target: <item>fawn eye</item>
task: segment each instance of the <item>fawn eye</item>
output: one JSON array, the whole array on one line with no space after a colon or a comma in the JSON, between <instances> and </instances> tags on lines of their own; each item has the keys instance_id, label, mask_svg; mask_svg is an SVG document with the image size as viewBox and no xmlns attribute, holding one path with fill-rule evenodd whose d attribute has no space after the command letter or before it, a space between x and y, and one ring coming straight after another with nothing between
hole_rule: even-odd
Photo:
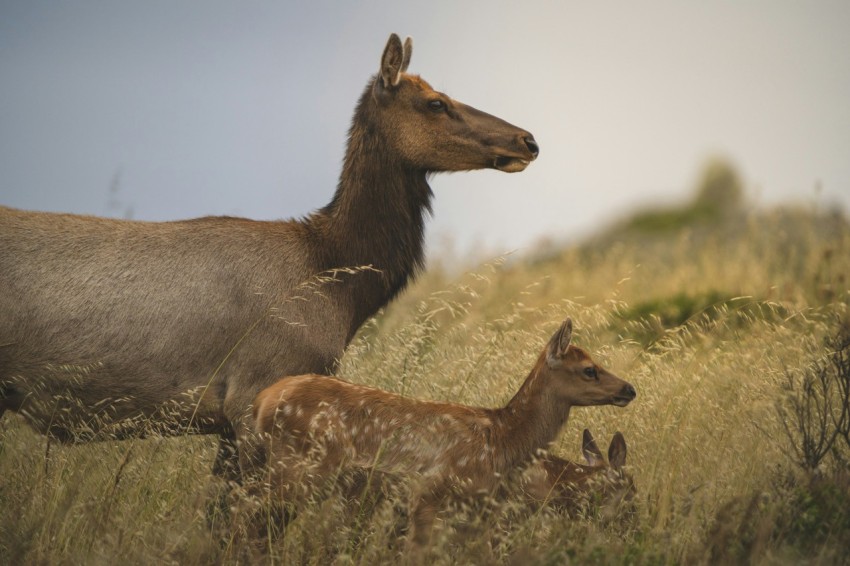
<instances>
[{"instance_id":1,"label":"fawn eye","mask_svg":"<svg viewBox=\"0 0 850 566\"><path fill-rule=\"evenodd\" d=\"M428 105L430 109L436 112L446 111L446 106L445 102L439 99L435 99L428 102Z\"/></svg>"},{"instance_id":2,"label":"fawn eye","mask_svg":"<svg viewBox=\"0 0 850 566\"><path fill-rule=\"evenodd\" d=\"M586 376L590 378L597 379L598 377L597 371L595 367L591 366L589 367L584 368L583 372Z\"/></svg>"}]
</instances>

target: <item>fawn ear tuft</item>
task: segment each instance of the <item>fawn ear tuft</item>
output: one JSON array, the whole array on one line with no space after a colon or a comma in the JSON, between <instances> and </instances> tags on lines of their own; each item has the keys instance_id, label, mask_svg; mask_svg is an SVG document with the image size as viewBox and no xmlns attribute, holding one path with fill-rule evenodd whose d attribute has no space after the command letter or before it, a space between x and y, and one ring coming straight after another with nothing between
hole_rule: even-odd
<instances>
[{"instance_id":1,"label":"fawn ear tuft","mask_svg":"<svg viewBox=\"0 0 850 566\"><path fill-rule=\"evenodd\" d=\"M595 467L597 466L604 465L605 461L601 451L595 441L592 435L588 429L584 429L582 443L582 452L588 464Z\"/></svg>"},{"instance_id":2,"label":"fawn ear tuft","mask_svg":"<svg viewBox=\"0 0 850 566\"><path fill-rule=\"evenodd\" d=\"M608 450L608 457L611 466L616 469L622 468L625 464L627 453L627 447L624 437L621 432L617 431L614 435Z\"/></svg>"},{"instance_id":3,"label":"fawn ear tuft","mask_svg":"<svg viewBox=\"0 0 850 566\"><path fill-rule=\"evenodd\" d=\"M561 336L559 342L559 348L561 355L565 355L567 351L571 342L573 328L573 324L571 318L567 318L562 325L562 331Z\"/></svg>"},{"instance_id":4,"label":"fawn ear tuft","mask_svg":"<svg viewBox=\"0 0 850 566\"><path fill-rule=\"evenodd\" d=\"M572 322L570 318L567 318L551 338L547 346L547 361L550 367L555 367L560 359L564 357L570 345L572 333Z\"/></svg>"}]
</instances>

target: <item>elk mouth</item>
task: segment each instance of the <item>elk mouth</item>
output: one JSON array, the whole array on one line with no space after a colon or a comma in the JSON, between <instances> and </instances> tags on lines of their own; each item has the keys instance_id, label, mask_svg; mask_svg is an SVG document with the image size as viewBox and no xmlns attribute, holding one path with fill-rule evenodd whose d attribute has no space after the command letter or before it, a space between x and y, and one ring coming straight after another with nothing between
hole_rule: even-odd
<instances>
[{"instance_id":1,"label":"elk mouth","mask_svg":"<svg viewBox=\"0 0 850 566\"><path fill-rule=\"evenodd\" d=\"M619 407L624 407L628 405L633 399L633 397L625 396L615 396L612 400L612 404Z\"/></svg>"},{"instance_id":2,"label":"elk mouth","mask_svg":"<svg viewBox=\"0 0 850 566\"><path fill-rule=\"evenodd\" d=\"M493 168L501 171L510 173L523 171L529 164L531 160L515 157L499 156L494 159Z\"/></svg>"}]
</instances>

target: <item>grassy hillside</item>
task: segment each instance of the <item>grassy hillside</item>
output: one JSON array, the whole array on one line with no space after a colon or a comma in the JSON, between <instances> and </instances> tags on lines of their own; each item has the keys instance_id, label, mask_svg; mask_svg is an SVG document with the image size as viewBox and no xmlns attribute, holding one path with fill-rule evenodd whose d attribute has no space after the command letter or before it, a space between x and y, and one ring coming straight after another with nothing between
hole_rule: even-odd
<instances>
[{"instance_id":1,"label":"grassy hillside","mask_svg":"<svg viewBox=\"0 0 850 566\"><path fill-rule=\"evenodd\" d=\"M488 262L456 278L434 267L397 301L363 328L342 362L340 373L345 378L417 397L493 407L505 403L517 389L547 339L567 314L575 320L575 341L607 367L636 386L639 396L629 407L576 408L553 451L579 460L579 434L587 426L604 446L616 430L623 431L629 446L628 464L637 486L637 514L631 522L610 524L593 515L575 520L552 513L525 513L508 505L485 518L466 508L445 520L434 559L448 563L679 563L683 562L834 563L845 561L850 542L850 417L847 413L850 349L846 336L850 310L850 226L841 214L790 209L744 213L732 194L733 206L721 206L709 214L686 213L688 208L644 212L583 244ZM205 520L215 442L210 438L157 438L69 447L55 446L23 426L17 417L7 415L0 424L0 563L199 563L240 561L249 554L239 542L218 540L221 530L209 531ZM272 561L311 564L344 563L373 564L397 561L392 543L397 517L388 503L368 517L344 510L337 498L310 507L290 525L286 538L267 545ZM473 534L451 535L460 518L482 524Z\"/></svg>"}]
</instances>

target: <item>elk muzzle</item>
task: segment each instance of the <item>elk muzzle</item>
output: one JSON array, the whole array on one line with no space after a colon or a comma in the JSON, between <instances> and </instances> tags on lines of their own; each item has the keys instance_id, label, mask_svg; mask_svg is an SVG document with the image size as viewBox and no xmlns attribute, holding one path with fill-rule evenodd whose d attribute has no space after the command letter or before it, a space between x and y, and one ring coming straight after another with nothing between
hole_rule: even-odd
<instances>
[{"instance_id":1,"label":"elk muzzle","mask_svg":"<svg viewBox=\"0 0 850 566\"><path fill-rule=\"evenodd\" d=\"M636 391L634 387L630 384L626 383L622 388L613 398L612 404L616 406L623 407L627 405L636 398Z\"/></svg>"},{"instance_id":2,"label":"elk muzzle","mask_svg":"<svg viewBox=\"0 0 850 566\"><path fill-rule=\"evenodd\" d=\"M524 133L519 136L516 144L518 150L516 154L513 153L504 155L500 155L495 158L493 165L495 169L505 172L518 172L522 171L528 166L530 162L536 159L539 154L539 147L533 137L530 133Z\"/></svg>"}]
</instances>

